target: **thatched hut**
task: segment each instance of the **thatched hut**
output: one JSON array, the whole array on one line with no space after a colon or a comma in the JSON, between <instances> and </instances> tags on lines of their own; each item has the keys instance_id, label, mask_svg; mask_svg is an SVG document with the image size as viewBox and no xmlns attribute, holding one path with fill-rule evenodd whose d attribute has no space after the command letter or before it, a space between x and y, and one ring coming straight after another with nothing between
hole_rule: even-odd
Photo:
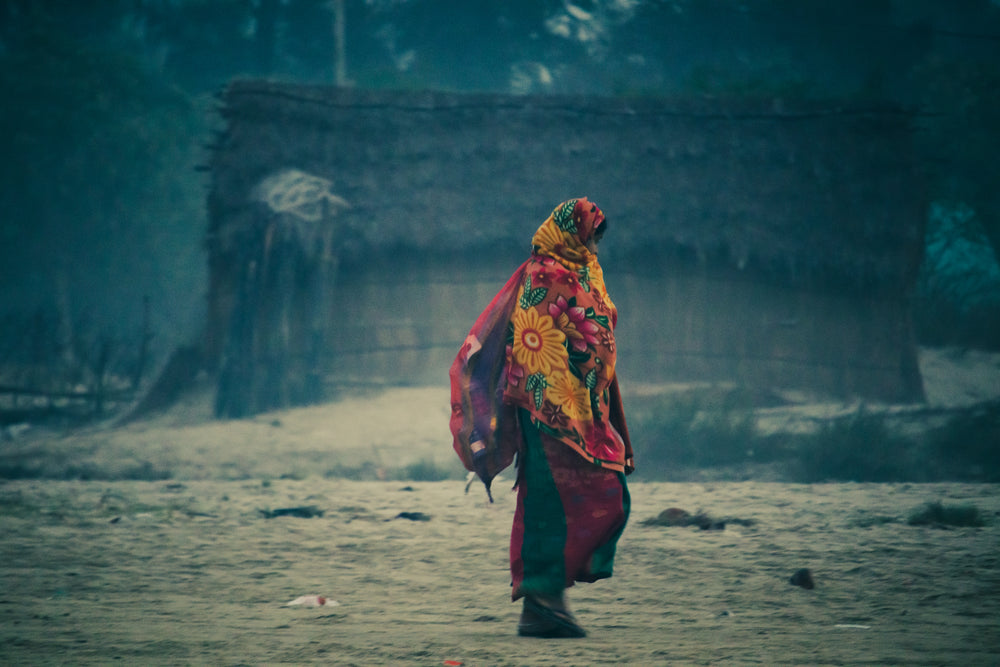
<instances>
[{"instance_id":1,"label":"thatched hut","mask_svg":"<svg viewBox=\"0 0 1000 667\"><path fill-rule=\"evenodd\" d=\"M212 157L208 245L211 281L204 351L208 365L221 370L219 414L235 415L317 399L333 383L444 383L449 362L476 315L525 255L531 234L559 201L587 195L607 212L611 230L601 251L609 288L619 308L620 374L627 382L730 381L757 388L800 388L836 396L891 401L920 400L922 394L908 301L921 256L925 204L912 150L911 118L899 109L714 99L654 100L374 91L240 81L225 90L222 111L227 127Z\"/></svg>"}]
</instances>

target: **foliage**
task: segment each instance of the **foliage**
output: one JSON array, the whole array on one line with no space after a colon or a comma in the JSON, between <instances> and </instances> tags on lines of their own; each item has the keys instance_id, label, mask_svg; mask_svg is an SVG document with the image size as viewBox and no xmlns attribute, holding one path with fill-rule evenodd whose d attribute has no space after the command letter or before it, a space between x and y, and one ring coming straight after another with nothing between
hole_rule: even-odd
<instances>
[{"instance_id":1,"label":"foliage","mask_svg":"<svg viewBox=\"0 0 1000 667\"><path fill-rule=\"evenodd\" d=\"M399 479L411 481L440 481L448 479L457 479L453 469L454 466L440 467L433 459L425 458L408 465L399 473Z\"/></svg>"},{"instance_id":2,"label":"foliage","mask_svg":"<svg viewBox=\"0 0 1000 667\"><path fill-rule=\"evenodd\" d=\"M798 455L798 479L807 482L830 481L882 482L905 479L911 471L910 458L913 447L911 440L894 433L890 430L883 416L868 413L862 408L852 415L824 424L816 434L800 439Z\"/></svg>"},{"instance_id":3,"label":"foliage","mask_svg":"<svg viewBox=\"0 0 1000 667\"><path fill-rule=\"evenodd\" d=\"M102 464L91 462L78 463L73 461L61 460L50 461L45 460L40 462L23 462L16 461L0 463L0 479L10 480L23 479L53 479L90 481L95 480L117 480L156 481L171 479L174 473L170 470L158 467L147 460L120 462L112 464Z\"/></svg>"},{"instance_id":4,"label":"foliage","mask_svg":"<svg viewBox=\"0 0 1000 667\"><path fill-rule=\"evenodd\" d=\"M963 55L932 55L913 71L912 78L921 84L920 102L926 112L920 122L922 150L929 173L931 190L934 197L943 201L963 202L974 212L977 221L994 252L994 259L1000 259L1000 191L995 185L1000 179L1000 164L995 157L1000 151L1000 134L995 129L1000 126L1000 75L996 54L984 54L978 50L970 49Z\"/></svg>"},{"instance_id":5,"label":"foliage","mask_svg":"<svg viewBox=\"0 0 1000 667\"><path fill-rule=\"evenodd\" d=\"M128 53L41 29L0 56L0 84L7 99L17 103L0 106L0 149L7 159L0 163L0 206L5 212L0 228L0 285L21 288L5 296L8 304L29 308L40 305L68 310L61 316L69 321L88 311L96 321L137 326L144 295L152 299L157 329L170 329L187 319L188 300L203 273L198 240L203 228L198 176L195 171L197 139L204 131L201 111L190 98L163 82L156 73Z\"/></svg>"},{"instance_id":6,"label":"foliage","mask_svg":"<svg viewBox=\"0 0 1000 667\"><path fill-rule=\"evenodd\" d=\"M140 330L129 332L123 327L113 335L96 327L92 320L81 315L72 325L73 340L64 341L63 328L54 312L40 308L31 313L8 312L0 314L0 386L7 388L0 396L0 425L13 422L75 423L108 416L130 404L146 372L148 333Z\"/></svg>"},{"instance_id":7,"label":"foliage","mask_svg":"<svg viewBox=\"0 0 1000 667\"><path fill-rule=\"evenodd\" d=\"M934 468L938 479L958 479L987 482L1000 482L1000 414L1000 402L995 401L968 412L954 416L943 426L932 431L928 437L928 448L930 455L937 463Z\"/></svg>"},{"instance_id":8,"label":"foliage","mask_svg":"<svg viewBox=\"0 0 1000 667\"><path fill-rule=\"evenodd\" d=\"M921 271L915 313L919 340L927 344L958 344L1000 350L1000 218L1000 192L995 185L1000 179L1000 163L995 159L1000 149L1000 76L995 55L989 58L973 48L963 55L931 55L912 74L913 80L922 82L920 102L925 112L919 123L919 148L928 173L931 202L927 240L927 261Z\"/></svg>"},{"instance_id":9,"label":"foliage","mask_svg":"<svg viewBox=\"0 0 1000 667\"><path fill-rule=\"evenodd\" d=\"M638 468L644 479L683 480L708 476L717 479L742 479L763 475L767 478L806 483L823 482L932 482L951 481L1000 482L1000 406L995 402L956 412L945 423L933 428L903 433L901 418L860 408L854 413L822 422L813 433L783 432L764 434L757 432L755 412L743 393L708 390L688 395L629 401L629 420Z\"/></svg>"},{"instance_id":10,"label":"foliage","mask_svg":"<svg viewBox=\"0 0 1000 667\"><path fill-rule=\"evenodd\" d=\"M902 435L898 427L891 424L888 416L870 413L861 408L853 415L824 424L816 434L796 436L791 474L798 481L808 482L827 481L886 482L899 481L1000 481L1000 437L1000 405L989 404L976 409L955 414L943 425L916 436Z\"/></svg>"},{"instance_id":11,"label":"foliage","mask_svg":"<svg viewBox=\"0 0 1000 667\"><path fill-rule=\"evenodd\" d=\"M349 466L338 464L324 473L325 478L341 478L364 481L383 480L389 479L404 481L441 481L451 479L462 479L462 470L456 459L449 465L441 466L432 459L424 458L406 465L398 467L381 467L369 461L364 462L358 466Z\"/></svg>"},{"instance_id":12,"label":"foliage","mask_svg":"<svg viewBox=\"0 0 1000 667\"><path fill-rule=\"evenodd\" d=\"M1000 268L976 213L966 204L948 205L943 202L935 202L931 204L926 239L926 256L918 278L914 318L918 337L922 343L930 345L962 345L1000 350L1000 328L988 324L1000 325Z\"/></svg>"},{"instance_id":13,"label":"foliage","mask_svg":"<svg viewBox=\"0 0 1000 667\"><path fill-rule=\"evenodd\" d=\"M710 467L737 466L754 460L754 438L755 420L746 396L740 392L708 390L660 399L642 407L630 414L630 427L637 457L644 475L674 479L685 470Z\"/></svg>"}]
</instances>

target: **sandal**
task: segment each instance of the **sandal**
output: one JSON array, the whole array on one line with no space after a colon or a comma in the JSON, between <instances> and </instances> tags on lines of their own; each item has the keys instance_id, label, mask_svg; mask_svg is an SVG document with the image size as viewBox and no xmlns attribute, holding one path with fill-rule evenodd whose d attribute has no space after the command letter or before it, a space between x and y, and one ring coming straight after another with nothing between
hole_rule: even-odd
<instances>
[{"instance_id":1,"label":"sandal","mask_svg":"<svg viewBox=\"0 0 1000 667\"><path fill-rule=\"evenodd\" d=\"M585 630L578 625L572 615L567 611L546 606L531 597L525 597L524 606L524 611L518 625L518 635L526 637L551 638L579 638L587 636Z\"/></svg>"}]
</instances>

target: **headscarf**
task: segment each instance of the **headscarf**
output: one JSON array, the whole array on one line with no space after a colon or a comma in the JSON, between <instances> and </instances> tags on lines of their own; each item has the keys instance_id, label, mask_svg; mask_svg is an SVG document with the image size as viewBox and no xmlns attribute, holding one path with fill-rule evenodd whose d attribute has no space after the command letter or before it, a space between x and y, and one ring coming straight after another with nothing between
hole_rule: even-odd
<instances>
[{"instance_id":1,"label":"headscarf","mask_svg":"<svg viewBox=\"0 0 1000 667\"><path fill-rule=\"evenodd\" d=\"M616 351L614 333L618 312L608 295L597 256L585 247L606 220L602 211L584 197L561 203L534 233L532 257L522 264L477 320L451 368L452 402L451 426L455 448L467 469L476 471L488 488L493 477L510 463L523 444L516 408L524 408L537 429L570 447L592 463L618 471L632 472L631 450L615 373Z\"/></svg>"},{"instance_id":2,"label":"headscarf","mask_svg":"<svg viewBox=\"0 0 1000 667\"><path fill-rule=\"evenodd\" d=\"M534 424L543 432L569 446L595 464L623 471L626 465L626 446L623 436L610 422L611 386L615 379L616 347L613 330L617 322L617 311L607 293L598 257L585 247L605 218L601 210L585 198L562 203L538 229L533 237L534 255L528 263L511 319L513 331L506 357L508 377L503 399L528 411Z\"/></svg>"}]
</instances>

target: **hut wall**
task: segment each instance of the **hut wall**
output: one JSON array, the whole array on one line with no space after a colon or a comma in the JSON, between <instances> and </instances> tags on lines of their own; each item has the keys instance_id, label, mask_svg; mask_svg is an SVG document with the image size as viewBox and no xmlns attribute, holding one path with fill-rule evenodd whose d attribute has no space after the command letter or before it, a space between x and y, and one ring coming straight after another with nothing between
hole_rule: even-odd
<instances>
[{"instance_id":1,"label":"hut wall","mask_svg":"<svg viewBox=\"0 0 1000 667\"><path fill-rule=\"evenodd\" d=\"M335 335L330 337L328 382L334 391L346 385L429 385L446 383L448 370L475 319L508 279L518 263L495 258L485 258L476 271L448 268L432 263L414 266L398 272L388 267L373 271L342 273L334 299L333 314Z\"/></svg>"},{"instance_id":2,"label":"hut wall","mask_svg":"<svg viewBox=\"0 0 1000 667\"><path fill-rule=\"evenodd\" d=\"M329 220L337 272L331 292L322 372L328 385L446 382L449 364L472 322L523 258L530 235L559 201L586 194L606 209L611 227L601 254L610 290L621 311L619 330L622 378L645 382L727 380L769 388L804 388L827 394L896 401L922 397L907 301L921 258L924 206L912 155L910 119L897 109L843 108L828 103L704 100L630 100L375 92L242 81L225 94L226 132L213 156L207 245L212 276L204 348L209 367L226 350L245 252L243 239L268 215L254 195L261 182L284 169L300 170L330 184L332 194L350 203ZM289 349L290 358L304 357L309 350Z\"/></svg>"},{"instance_id":3,"label":"hut wall","mask_svg":"<svg viewBox=\"0 0 1000 667\"><path fill-rule=\"evenodd\" d=\"M914 346L907 304L900 299L852 296L775 286L725 272L661 270L659 274L629 274L608 278L619 313L619 368L623 376L639 382L731 382L764 390L799 389L821 395L898 402L920 401L923 396L922 382L913 356Z\"/></svg>"},{"instance_id":4,"label":"hut wall","mask_svg":"<svg viewBox=\"0 0 1000 667\"><path fill-rule=\"evenodd\" d=\"M797 389L825 396L904 402L922 399L922 383L912 355L914 345L905 303L897 299L854 297L764 284L728 272L694 271L661 268L640 272L614 273L611 267L605 272L609 290L619 310L618 341L619 373L624 383L652 384L694 382L729 382L765 390ZM328 382L334 390L350 385L437 384L447 383L447 370L474 319L496 293L517 264L487 261L478 274L460 272L464 280L454 281L434 267L407 270L405 279L381 272L341 278L334 307L337 333L329 344Z\"/></svg>"}]
</instances>

